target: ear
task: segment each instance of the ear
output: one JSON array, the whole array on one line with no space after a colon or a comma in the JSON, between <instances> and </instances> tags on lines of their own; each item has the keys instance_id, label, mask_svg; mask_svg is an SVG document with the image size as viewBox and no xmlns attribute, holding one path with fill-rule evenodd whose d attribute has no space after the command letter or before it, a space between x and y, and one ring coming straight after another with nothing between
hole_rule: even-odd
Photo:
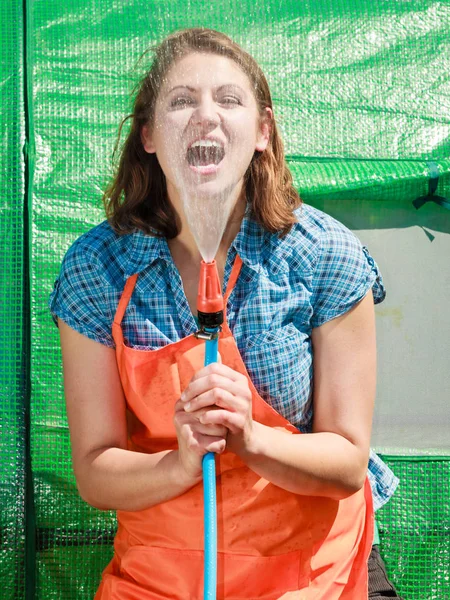
<instances>
[{"instance_id":1,"label":"ear","mask_svg":"<svg viewBox=\"0 0 450 600\"><path fill-rule=\"evenodd\" d=\"M154 153L156 152L155 148L153 144L152 137L150 133L150 129L149 125L144 125L141 130L141 141L144 148L147 153Z\"/></svg>"},{"instance_id":2,"label":"ear","mask_svg":"<svg viewBox=\"0 0 450 600\"><path fill-rule=\"evenodd\" d=\"M259 130L257 138L257 142L255 148L256 151L262 152L266 149L269 142L272 125L273 117L273 113L270 107L265 107L265 115L261 118L259 126Z\"/></svg>"}]
</instances>

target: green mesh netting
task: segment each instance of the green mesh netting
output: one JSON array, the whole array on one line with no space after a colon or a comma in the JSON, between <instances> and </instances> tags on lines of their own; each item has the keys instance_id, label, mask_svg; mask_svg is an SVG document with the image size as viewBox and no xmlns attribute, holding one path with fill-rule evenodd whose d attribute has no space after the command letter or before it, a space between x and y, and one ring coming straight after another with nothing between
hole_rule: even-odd
<instances>
[{"instance_id":1,"label":"green mesh netting","mask_svg":"<svg viewBox=\"0 0 450 600\"><path fill-rule=\"evenodd\" d=\"M450 459L405 459L387 456L386 461L401 480L399 490L388 503L376 514L380 529L381 551L392 579L405 599L428 599L445 600L450 597L450 576L449 572L450 558Z\"/></svg>"},{"instance_id":2,"label":"green mesh netting","mask_svg":"<svg viewBox=\"0 0 450 600\"><path fill-rule=\"evenodd\" d=\"M211 3L195 0L186 2L79 0L27 0L24 5L5 1L1 33L3 102L0 109L8 128L1 160L2 214L0 243L2 275L0 314L1 329L0 480L0 581L2 599L19 599L25 596L25 493L27 378L31 374L32 394L31 450L36 524L35 541L29 528L28 598L32 589L33 566L36 574L35 599L92 599L103 567L110 560L115 516L92 509L79 499L71 470L69 439L64 408L58 336L45 306L63 254L73 240L103 218L100 202L101 192L111 171L110 160L119 122L130 109L129 93L143 65L135 67L140 54L174 28L203 25L227 32L255 56L268 77L294 180L305 200L323 209L332 206L334 214L350 225L351 201L380 203L373 227L399 227L413 200L428 193L430 169L440 174L436 195L450 196L449 55L450 3L421 0L402 2L271 0ZM449 460L405 461L391 457L389 463L402 480L400 490L380 514L382 549L390 574L405 600L442 600L449 596ZM439 232L450 233L441 205L431 207ZM28 232L27 207L30 212L30 269L24 260L23 234ZM31 315L23 301L23 277L31 274ZM27 122L29 145L37 149L24 160L22 150ZM28 357L26 332L31 318L32 352ZM26 74L30 86L27 96L22 82Z\"/></svg>"},{"instance_id":3,"label":"green mesh netting","mask_svg":"<svg viewBox=\"0 0 450 600\"><path fill-rule=\"evenodd\" d=\"M2 151L0 155L0 195L1 199L0 240L0 445L1 452L0 469L0 575L1 597L6 600L23 597L25 586L24 571L25 547L25 437L26 377L24 355L23 289L24 265L24 166L23 153L25 138L23 96L23 19L21 6L13 2L6 2L2 7L2 26L0 30L0 82L1 98L0 109L2 132Z\"/></svg>"}]
</instances>

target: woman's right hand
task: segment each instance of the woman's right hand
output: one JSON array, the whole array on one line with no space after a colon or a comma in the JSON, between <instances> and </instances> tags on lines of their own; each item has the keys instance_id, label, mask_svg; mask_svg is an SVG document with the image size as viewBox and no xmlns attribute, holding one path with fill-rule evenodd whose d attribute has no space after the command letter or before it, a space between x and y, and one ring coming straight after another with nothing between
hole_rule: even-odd
<instances>
[{"instance_id":1,"label":"woman's right hand","mask_svg":"<svg viewBox=\"0 0 450 600\"><path fill-rule=\"evenodd\" d=\"M225 426L210 424L202 424L200 421L201 416L208 410L214 409L210 406L194 412L186 412L184 404L179 399L175 406L174 423L178 440L178 448L180 464L183 470L189 478L199 479L202 475L202 457L209 452L220 454L226 449L226 439L228 430Z\"/></svg>"}]
</instances>

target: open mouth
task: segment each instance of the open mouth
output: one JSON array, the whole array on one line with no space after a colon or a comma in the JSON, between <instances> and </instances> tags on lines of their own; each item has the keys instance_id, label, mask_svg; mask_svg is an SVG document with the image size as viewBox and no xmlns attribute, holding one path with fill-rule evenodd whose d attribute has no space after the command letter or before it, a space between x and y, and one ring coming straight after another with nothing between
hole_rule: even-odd
<instances>
[{"instance_id":1,"label":"open mouth","mask_svg":"<svg viewBox=\"0 0 450 600\"><path fill-rule=\"evenodd\" d=\"M218 165L223 160L225 153L223 146L218 142L210 140L200 140L194 143L187 149L187 160L189 165L193 167L202 167L212 165Z\"/></svg>"}]
</instances>

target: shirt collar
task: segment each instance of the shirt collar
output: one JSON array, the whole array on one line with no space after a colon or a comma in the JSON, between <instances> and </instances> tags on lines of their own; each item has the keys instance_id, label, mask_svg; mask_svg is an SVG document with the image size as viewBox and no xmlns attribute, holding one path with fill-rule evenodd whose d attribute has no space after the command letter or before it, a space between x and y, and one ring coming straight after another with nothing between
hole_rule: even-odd
<instances>
[{"instance_id":1,"label":"shirt collar","mask_svg":"<svg viewBox=\"0 0 450 600\"><path fill-rule=\"evenodd\" d=\"M138 230L131 234L131 242L128 247L129 248L124 265L125 277L129 277L133 274L138 273L144 270L154 262L158 258L170 259L170 252L165 238L150 235L146 234L140 230Z\"/></svg>"},{"instance_id":2,"label":"shirt collar","mask_svg":"<svg viewBox=\"0 0 450 600\"><path fill-rule=\"evenodd\" d=\"M263 227L256 222L247 211L242 222L240 230L232 243L232 245L244 263L249 267L256 270L258 269L261 259L261 250L265 235Z\"/></svg>"},{"instance_id":3,"label":"shirt collar","mask_svg":"<svg viewBox=\"0 0 450 600\"><path fill-rule=\"evenodd\" d=\"M137 231L131 234L131 242L128 247L123 266L126 278L136 273L143 271L159 258L168 261L172 261L171 255L166 238L148 235L138 229ZM262 244L264 239L264 230L247 212L242 221L240 230L232 243L232 245L244 263L249 267L253 269L258 269L260 261Z\"/></svg>"}]
</instances>

